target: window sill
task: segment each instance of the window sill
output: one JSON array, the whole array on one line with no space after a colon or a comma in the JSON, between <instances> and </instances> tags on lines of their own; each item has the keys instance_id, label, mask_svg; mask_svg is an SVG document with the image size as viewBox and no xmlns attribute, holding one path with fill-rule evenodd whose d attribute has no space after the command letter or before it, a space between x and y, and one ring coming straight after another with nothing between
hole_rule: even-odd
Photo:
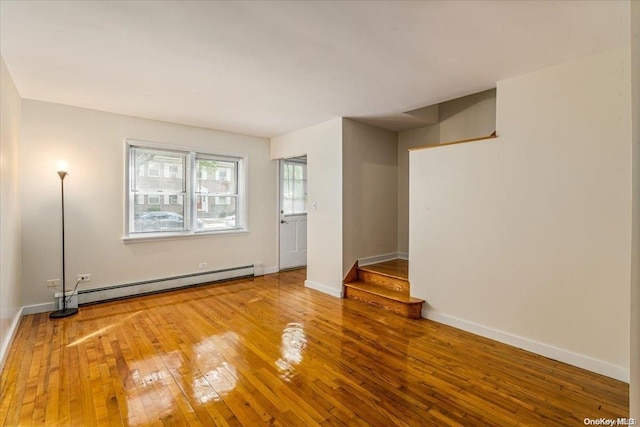
<instances>
[{"instance_id":1,"label":"window sill","mask_svg":"<svg viewBox=\"0 0 640 427\"><path fill-rule=\"evenodd\" d=\"M189 233L188 234L182 233L158 233L156 234L152 233L136 236L124 236L122 239L125 244L134 243L155 242L159 241L176 240L209 237L243 234L248 234L250 230L246 229L235 229L231 230L217 231L211 232Z\"/></svg>"}]
</instances>

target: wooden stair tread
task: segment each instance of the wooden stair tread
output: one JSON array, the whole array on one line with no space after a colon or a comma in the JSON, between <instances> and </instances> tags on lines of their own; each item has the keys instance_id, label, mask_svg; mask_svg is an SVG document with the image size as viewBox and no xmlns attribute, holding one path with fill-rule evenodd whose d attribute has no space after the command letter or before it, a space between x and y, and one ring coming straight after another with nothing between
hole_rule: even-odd
<instances>
[{"instance_id":1,"label":"wooden stair tread","mask_svg":"<svg viewBox=\"0 0 640 427\"><path fill-rule=\"evenodd\" d=\"M416 298L410 296L410 284L408 278L408 263L403 260L388 260L380 263L359 267L357 261L345 277L344 284L344 298L354 299L374 307L380 308L413 319L421 319L424 300Z\"/></svg>"},{"instance_id":2,"label":"wooden stair tread","mask_svg":"<svg viewBox=\"0 0 640 427\"><path fill-rule=\"evenodd\" d=\"M379 271L373 268L367 268L367 266L360 266L359 265L358 270L368 272L374 274L391 278L408 282L408 278L407 277L403 277L401 276Z\"/></svg>"},{"instance_id":3,"label":"wooden stair tread","mask_svg":"<svg viewBox=\"0 0 640 427\"><path fill-rule=\"evenodd\" d=\"M423 303L424 300L412 297L405 293L388 289L384 287L359 281L353 281L355 282L346 283L345 286L357 289L389 299L407 304Z\"/></svg>"}]
</instances>

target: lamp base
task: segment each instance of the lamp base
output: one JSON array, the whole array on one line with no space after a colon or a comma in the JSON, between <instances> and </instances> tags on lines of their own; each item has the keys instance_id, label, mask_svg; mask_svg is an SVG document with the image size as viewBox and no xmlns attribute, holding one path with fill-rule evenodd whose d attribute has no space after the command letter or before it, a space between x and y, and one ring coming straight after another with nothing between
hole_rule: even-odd
<instances>
[{"instance_id":1,"label":"lamp base","mask_svg":"<svg viewBox=\"0 0 640 427\"><path fill-rule=\"evenodd\" d=\"M69 317L78 313L78 308L66 308L68 309L63 309L51 312L49 315L49 318L54 319Z\"/></svg>"}]
</instances>

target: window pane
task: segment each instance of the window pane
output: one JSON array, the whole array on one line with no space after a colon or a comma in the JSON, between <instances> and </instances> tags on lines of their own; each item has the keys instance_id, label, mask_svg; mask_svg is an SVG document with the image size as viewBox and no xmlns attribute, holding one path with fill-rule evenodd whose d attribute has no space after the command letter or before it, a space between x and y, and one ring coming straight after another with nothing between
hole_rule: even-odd
<instances>
[{"instance_id":1,"label":"window pane","mask_svg":"<svg viewBox=\"0 0 640 427\"><path fill-rule=\"evenodd\" d=\"M236 175L237 167L237 162L231 161L226 161L203 158L196 158L196 165L197 172L196 177L196 193L203 194L237 194L237 189Z\"/></svg>"},{"instance_id":2,"label":"window pane","mask_svg":"<svg viewBox=\"0 0 640 427\"><path fill-rule=\"evenodd\" d=\"M283 186L282 190L283 204L282 208L284 215L301 214L306 213L307 197L306 164L298 162L285 162L283 169Z\"/></svg>"},{"instance_id":3,"label":"window pane","mask_svg":"<svg viewBox=\"0 0 640 427\"><path fill-rule=\"evenodd\" d=\"M149 149L133 147L133 156L134 168L137 172L134 177L133 189L139 191L152 191L181 192L185 191L186 153L175 152L171 151Z\"/></svg>"},{"instance_id":4,"label":"window pane","mask_svg":"<svg viewBox=\"0 0 640 427\"><path fill-rule=\"evenodd\" d=\"M303 199L305 194L305 186L303 181L295 181L293 182L294 188L293 197L296 199Z\"/></svg>"},{"instance_id":5,"label":"window pane","mask_svg":"<svg viewBox=\"0 0 640 427\"><path fill-rule=\"evenodd\" d=\"M133 233L169 232L184 231L189 228L184 219L184 195L174 195L164 196L156 195L136 194L134 204L134 214Z\"/></svg>"},{"instance_id":6,"label":"window pane","mask_svg":"<svg viewBox=\"0 0 640 427\"><path fill-rule=\"evenodd\" d=\"M201 195L196 197L196 208L197 214L196 227L196 231L212 231L238 228L237 211L237 196L217 196Z\"/></svg>"}]
</instances>

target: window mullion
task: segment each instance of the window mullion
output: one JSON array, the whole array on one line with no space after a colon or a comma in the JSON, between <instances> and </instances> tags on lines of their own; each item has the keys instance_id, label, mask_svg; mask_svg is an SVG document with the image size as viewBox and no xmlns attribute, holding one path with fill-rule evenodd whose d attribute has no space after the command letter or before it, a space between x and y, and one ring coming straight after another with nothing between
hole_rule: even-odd
<instances>
[{"instance_id":1,"label":"window mullion","mask_svg":"<svg viewBox=\"0 0 640 427\"><path fill-rule=\"evenodd\" d=\"M186 169L187 177L185 181L188 203L187 202L188 210L188 219L189 229L192 234L195 230L196 214L196 208L197 198L195 193L196 189L196 177L197 173L196 162L196 153L190 152L187 157L187 165Z\"/></svg>"}]
</instances>

